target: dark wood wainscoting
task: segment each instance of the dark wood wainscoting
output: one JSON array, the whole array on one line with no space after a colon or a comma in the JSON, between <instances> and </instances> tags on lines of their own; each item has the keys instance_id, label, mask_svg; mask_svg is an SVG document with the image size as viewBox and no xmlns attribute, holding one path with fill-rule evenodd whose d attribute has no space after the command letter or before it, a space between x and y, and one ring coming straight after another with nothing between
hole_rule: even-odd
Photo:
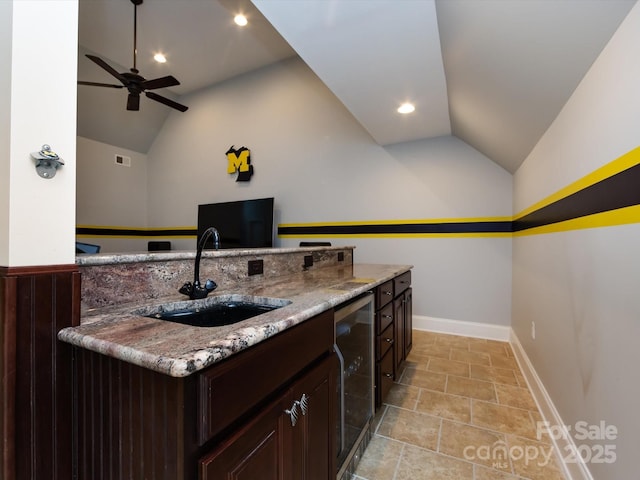
<instances>
[{"instance_id":1,"label":"dark wood wainscoting","mask_svg":"<svg viewBox=\"0 0 640 480\"><path fill-rule=\"evenodd\" d=\"M78 325L80 320L80 274L75 264L31 267L0 267L0 373L2 377L0 387L0 402L2 410L0 425L2 431L1 470L2 478L8 480L70 480L73 476L73 386L72 347L57 340L57 332L64 327Z\"/></svg>"}]
</instances>

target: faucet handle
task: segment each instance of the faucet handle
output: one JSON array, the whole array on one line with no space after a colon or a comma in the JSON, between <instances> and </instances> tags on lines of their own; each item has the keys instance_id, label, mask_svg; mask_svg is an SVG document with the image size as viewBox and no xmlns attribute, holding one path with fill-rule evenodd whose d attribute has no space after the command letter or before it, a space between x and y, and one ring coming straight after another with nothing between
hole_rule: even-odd
<instances>
[{"instance_id":1,"label":"faucet handle","mask_svg":"<svg viewBox=\"0 0 640 480\"><path fill-rule=\"evenodd\" d=\"M208 293L216 289L217 287L217 285L213 280L209 279L205 282L205 286L204 286Z\"/></svg>"},{"instance_id":2,"label":"faucet handle","mask_svg":"<svg viewBox=\"0 0 640 480\"><path fill-rule=\"evenodd\" d=\"M179 289L179 293L189 296L191 296L191 295L193 291L193 285L191 282L187 282Z\"/></svg>"}]
</instances>

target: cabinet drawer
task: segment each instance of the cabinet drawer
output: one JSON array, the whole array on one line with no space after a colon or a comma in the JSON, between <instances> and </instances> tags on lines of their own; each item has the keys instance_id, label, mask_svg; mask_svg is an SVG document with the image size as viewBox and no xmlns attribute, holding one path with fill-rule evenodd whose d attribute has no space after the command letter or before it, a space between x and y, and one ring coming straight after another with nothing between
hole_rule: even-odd
<instances>
[{"instance_id":1,"label":"cabinet drawer","mask_svg":"<svg viewBox=\"0 0 640 480\"><path fill-rule=\"evenodd\" d=\"M397 296L407 289L411 284L411 271L408 271L394 278L393 281L394 297Z\"/></svg>"},{"instance_id":2,"label":"cabinet drawer","mask_svg":"<svg viewBox=\"0 0 640 480\"><path fill-rule=\"evenodd\" d=\"M273 393L288 383L316 359L330 352L333 344L333 310L329 310L256 345L201 373L198 378L198 441L200 446L233 423Z\"/></svg>"},{"instance_id":3,"label":"cabinet drawer","mask_svg":"<svg viewBox=\"0 0 640 480\"><path fill-rule=\"evenodd\" d=\"M379 360L387 353L394 343L394 329L392 325L389 325L384 332L377 336L377 354L376 358Z\"/></svg>"},{"instance_id":4,"label":"cabinet drawer","mask_svg":"<svg viewBox=\"0 0 640 480\"><path fill-rule=\"evenodd\" d=\"M381 308L388 303L393 299L393 290L394 284L392 279L376 287L376 310Z\"/></svg>"},{"instance_id":5,"label":"cabinet drawer","mask_svg":"<svg viewBox=\"0 0 640 480\"><path fill-rule=\"evenodd\" d=\"M394 381L394 359L393 348L391 348L379 363L377 367L378 372L377 376L378 382L379 405L383 402L393 385Z\"/></svg>"},{"instance_id":6,"label":"cabinet drawer","mask_svg":"<svg viewBox=\"0 0 640 480\"><path fill-rule=\"evenodd\" d=\"M376 334L379 334L385 330L393 321L393 315L394 311L392 302L384 307L380 310L376 312Z\"/></svg>"}]
</instances>

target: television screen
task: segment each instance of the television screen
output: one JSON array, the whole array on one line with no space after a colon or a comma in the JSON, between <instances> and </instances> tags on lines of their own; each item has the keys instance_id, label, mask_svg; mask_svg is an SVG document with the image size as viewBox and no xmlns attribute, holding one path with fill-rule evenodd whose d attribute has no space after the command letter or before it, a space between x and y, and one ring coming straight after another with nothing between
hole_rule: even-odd
<instances>
[{"instance_id":1,"label":"television screen","mask_svg":"<svg viewBox=\"0 0 640 480\"><path fill-rule=\"evenodd\" d=\"M198 241L208 227L214 227L219 231L221 243L220 248L264 248L273 246L273 220L274 198L268 198L208 204L198 205ZM213 239L209 237L204 248L213 248Z\"/></svg>"}]
</instances>

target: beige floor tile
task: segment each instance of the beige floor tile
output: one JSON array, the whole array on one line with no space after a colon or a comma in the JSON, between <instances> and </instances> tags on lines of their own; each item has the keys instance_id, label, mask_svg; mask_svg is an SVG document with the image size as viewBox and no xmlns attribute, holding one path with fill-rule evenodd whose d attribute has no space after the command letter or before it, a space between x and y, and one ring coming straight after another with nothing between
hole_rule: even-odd
<instances>
[{"instance_id":1,"label":"beige floor tile","mask_svg":"<svg viewBox=\"0 0 640 480\"><path fill-rule=\"evenodd\" d=\"M537 432L535 440L540 442L552 444L551 436L549 435L548 430L549 427L544 425L545 420L539 412L540 411L530 411L531 416L535 426L536 426Z\"/></svg>"},{"instance_id":2,"label":"beige floor tile","mask_svg":"<svg viewBox=\"0 0 640 480\"><path fill-rule=\"evenodd\" d=\"M408 367L404 371L398 383L433 390L444 392L447 378L446 375L429 371L425 371Z\"/></svg>"},{"instance_id":3,"label":"beige floor tile","mask_svg":"<svg viewBox=\"0 0 640 480\"><path fill-rule=\"evenodd\" d=\"M416 406L420 390L419 388L411 386L396 384L394 384L390 390L384 403L390 405L405 408L410 410L414 410Z\"/></svg>"},{"instance_id":4,"label":"beige floor tile","mask_svg":"<svg viewBox=\"0 0 640 480\"><path fill-rule=\"evenodd\" d=\"M440 359L436 358L432 358L429 363L428 368L430 371L440 373L449 374L466 377L469 377L469 364L465 362L459 362L451 360Z\"/></svg>"},{"instance_id":5,"label":"beige floor tile","mask_svg":"<svg viewBox=\"0 0 640 480\"><path fill-rule=\"evenodd\" d=\"M428 345L426 346L417 348L414 346L411 353L416 352L417 354L424 355L435 358L450 359L450 352L452 347L448 346L438 345Z\"/></svg>"},{"instance_id":6,"label":"beige floor tile","mask_svg":"<svg viewBox=\"0 0 640 480\"><path fill-rule=\"evenodd\" d=\"M367 447L356 469L356 475L368 480L393 480L400 456L403 448L403 444L395 441L378 436L374 436Z\"/></svg>"},{"instance_id":7,"label":"beige floor tile","mask_svg":"<svg viewBox=\"0 0 640 480\"><path fill-rule=\"evenodd\" d=\"M472 364L470 367L470 377L475 379L498 383L502 383L517 386L518 384L513 370Z\"/></svg>"},{"instance_id":8,"label":"beige floor tile","mask_svg":"<svg viewBox=\"0 0 640 480\"><path fill-rule=\"evenodd\" d=\"M454 335L449 335L441 334L436 338L435 343L436 345L440 345L454 347L464 349L469 349L469 342L467 337L458 336Z\"/></svg>"},{"instance_id":9,"label":"beige floor tile","mask_svg":"<svg viewBox=\"0 0 640 480\"><path fill-rule=\"evenodd\" d=\"M519 386L523 388L527 388L528 389L529 387L525 378L520 371L513 371Z\"/></svg>"},{"instance_id":10,"label":"beige floor tile","mask_svg":"<svg viewBox=\"0 0 640 480\"><path fill-rule=\"evenodd\" d=\"M533 480L564 480L565 478L561 471L552 445L538 442L519 437L508 435L507 442L511 454L513 467L516 474Z\"/></svg>"},{"instance_id":11,"label":"beige floor tile","mask_svg":"<svg viewBox=\"0 0 640 480\"><path fill-rule=\"evenodd\" d=\"M521 478L514 475L483 467L478 465L474 465L475 475L475 480L518 480Z\"/></svg>"},{"instance_id":12,"label":"beige floor tile","mask_svg":"<svg viewBox=\"0 0 640 480\"><path fill-rule=\"evenodd\" d=\"M451 360L477 364L491 366L491 361L490 354L483 352L474 352L456 348L452 347L450 357Z\"/></svg>"},{"instance_id":13,"label":"beige floor tile","mask_svg":"<svg viewBox=\"0 0 640 480\"><path fill-rule=\"evenodd\" d=\"M537 411L537 406L528 389L504 384L497 384L496 382L495 386L497 397L497 403L510 406L524 409Z\"/></svg>"},{"instance_id":14,"label":"beige floor tile","mask_svg":"<svg viewBox=\"0 0 640 480\"><path fill-rule=\"evenodd\" d=\"M445 392L450 394L464 396L487 401L496 402L497 400L495 390L494 383L468 378L449 375L448 378Z\"/></svg>"},{"instance_id":15,"label":"beige floor tile","mask_svg":"<svg viewBox=\"0 0 640 480\"><path fill-rule=\"evenodd\" d=\"M416 408L415 410L448 419L466 423L470 422L470 399L468 398L427 390L421 390Z\"/></svg>"},{"instance_id":16,"label":"beige floor tile","mask_svg":"<svg viewBox=\"0 0 640 480\"><path fill-rule=\"evenodd\" d=\"M506 453L505 435L476 427L459 423L443 420L438 451L444 454L489 467L512 473L511 464Z\"/></svg>"},{"instance_id":17,"label":"beige floor tile","mask_svg":"<svg viewBox=\"0 0 640 480\"><path fill-rule=\"evenodd\" d=\"M504 355L498 354L490 354L491 360L491 366L500 368L511 369L515 371L519 372L519 367L515 359L515 358Z\"/></svg>"},{"instance_id":18,"label":"beige floor tile","mask_svg":"<svg viewBox=\"0 0 640 480\"><path fill-rule=\"evenodd\" d=\"M473 480L473 468L472 464L435 453L430 451L407 445L403 451L398 467L395 480Z\"/></svg>"},{"instance_id":19,"label":"beige floor tile","mask_svg":"<svg viewBox=\"0 0 640 480\"><path fill-rule=\"evenodd\" d=\"M417 352L415 352L412 350L406 359L408 363L414 364L418 364L422 365L426 368L431 357L429 355Z\"/></svg>"},{"instance_id":20,"label":"beige floor tile","mask_svg":"<svg viewBox=\"0 0 640 480\"><path fill-rule=\"evenodd\" d=\"M418 343L422 345L434 344L436 339L439 335L437 333L420 330L413 330L413 335L414 343Z\"/></svg>"},{"instance_id":21,"label":"beige floor tile","mask_svg":"<svg viewBox=\"0 0 640 480\"><path fill-rule=\"evenodd\" d=\"M508 343L504 342L499 342L488 340L484 344L476 342L470 342L470 351L500 354L507 356L510 356L511 351Z\"/></svg>"},{"instance_id":22,"label":"beige floor tile","mask_svg":"<svg viewBox=\"0 0 640 480\"><path fill-rule=\"evenodd\" d=\"M481 427L501 432L507 434L513 434L533 439L536 439L537 432L535 424L528 410L521 409L478 400L472 400L472 424Z\"/></svg>"},{"instance_id":23,"label":"beige floor tile","mask_svg":"<svg viewBox=\"0 0 640 480\"><path fill-rule=\"evenodd\" d=\"M419 480L423 479L480 480L563 480L558 461L549 466L541 466L517 456L519 451L539 449L541 454L551 448L550 437L544 432L538 440L537 422L543 421L508 343L504 342L419 331L414 331L414 346L382 408L374 419L376 433L357 470L353 480ZM473 451L469 449L465 460L465 446L485 445L485 451L470 460ZM515 448L516 458L511 454L505 462L501 456L511 452L509 446ZM494 455L498 461L493 462L487 455Z\"/></svg>"},{"instance_id":24,"label":"beige floor tile","mask_svg":"<svg viewBox=\"0 0 640 480\"><path fill-rule=\"evenodd\" d=\"M437 417L412 411L389 407L386 412L378 429L377 434L410 444L435 451L437 448L440 427L442 420Z\"/></svg>"}]
</instances>

